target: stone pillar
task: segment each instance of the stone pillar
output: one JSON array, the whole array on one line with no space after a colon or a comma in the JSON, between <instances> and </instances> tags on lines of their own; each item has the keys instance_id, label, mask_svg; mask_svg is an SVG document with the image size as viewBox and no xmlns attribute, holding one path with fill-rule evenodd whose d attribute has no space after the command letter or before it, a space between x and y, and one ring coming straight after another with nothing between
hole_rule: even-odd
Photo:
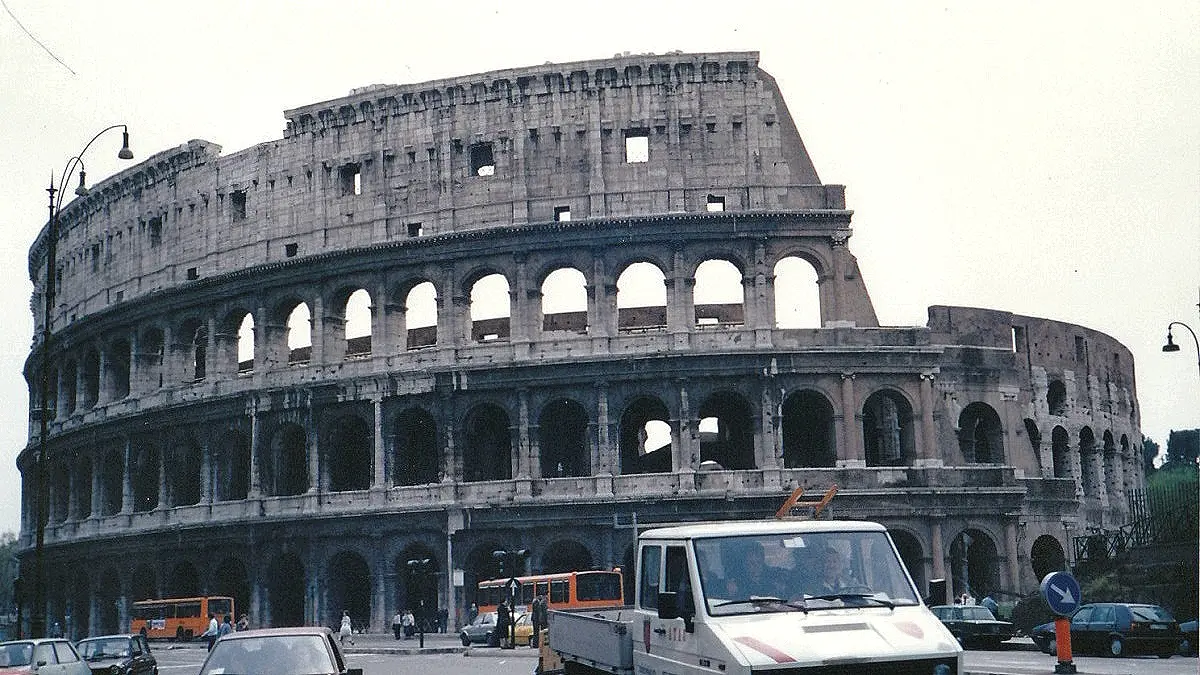
<instances>
[{"instance_id":1,"label":"stone pillar","mask_svg":"<svg viewBox=\"0 0 1200 675\"><path fill-rule=\"evenodd\" d=\"M206 437L202 443L200 448L201 456L201 499L200 503L206 505L211 505L214 500L215 487L214 472L214 464L212 454L212 449L210 439Z\"/></svg>"},{"instance_id":2,"label":"stone pillar","mask_svg":"<svg viewBox=\"0 0 1200 675\"><path fill-rule=\"evenodd\" d=\"M835 464L838 468L862 468L866 466L864 449L858 437L857 411L854 387L854 373L844 372L842 376L842 407L843 417L842 434L845 439L845 445L838 450L846 454L840 454Z\"/></svg>"},{"instance_id":3,"label":"stone pillar","mask_svg":"<svg viewBox=\"0 0 1200 675\"><path fill-rule=\"evenodd\" d=\"M129 394L131 397L142 393L147 390L147 386L143 381L143 376L144 366L142 362L143 357L140 351L140 336L138 331L134 330L129 333L129 343L130 347L129 360Z\"/></svg>"},{"instance_id":4,"label":"stone pillar","mask_svg":"<svg viewBox=\"0 0 1200 675\"><path fill-rule=\"evenodd\" d=\"M530 467L531 457L529 430L529 406L527 389L519 389L518 394L517 449L515 454L512 474L514 478L527 479L532 476Z\"/></svg>"},{"instance_id":5,"label":"stone pillar","mask_svg":"<svg viewBox=\"0 0 1200 675\"><path fill-rule=\"evenodd\" d=\"M98 350L98 376L96 400L94 406L98 407L113 400L112 392L110 390L112 376L110 372L110 346L106 346Z\"/></svg>"},{"instance_id":6,"label":"stone pillar","mask_svg":"<svg viewBox=\"0 0 1200 675\"><path fill-rule=\"evenodd\" d=\"M930 514L930 524L932 568L932 579L945 579L946 597L933 598L933 602L939 604L947 602L949 595L952 591L952 580L947 578L945 565L946 559L940 520L944 517L943 514Z\"/></svg>"},{"instance_id":7,"label":"stone pillar","mask_svg":"<svg viewBox=\"0 0 1200 675\"><path fill-rule=\"evenodd\" d=\"M441 396L441 404L437 412L438 416L438 427L444 435L445 441L445 448L443 456L443 482L461 480L463 475L463 466L461 454L456 447L455 429L456 413L455 399L450 391L442 391Z\"/></svg>"},{"instance_id":8,"label":"stone pillar","mask_svg":"<svg viewBox=\"0 0 1200 675\"><path fill-rule=\"evenodd\" d=\"M344 317L328 314L321 294L317 293L313 299L310 318L311 350L310 364L315 365L323 365L342 360L339 356L344 356ZM338 332L339 327L342 345L342 349L339 354L335 356Z\"/></svg>"},{"instance_id":9,"label":"stone pillar","mask_svg":"<svg viewBox=\"0 0 1200 675\"><path fill-rule=\"evenodd\" d=\"M259 499L262 495L261 477L260 473L262 444L260 437L260 418L256 400L252 399L249 406L250 420L250 473L248 486L248 499Z\"/></svg>"},{"instance_id":10,"label":"stone pillar","mask_svg":"<svg viewBox=\"0 0 1200 675\"><path fill-rule=\"evenodd\" d=\"M619 447L614 447L610 440L610 429L607 382L597 381L594 386L597 407L596 426L596 434L593 440L591 470L588 475L607 474L618 474L620 460Z\"/></svg>"},{"instance_id":11,"label":"stone pillar","mask_svg":"<svg viewBox=\"0 0 1200 675\"><path fill-rule=\"evenodd\" d=\"M373 464L372 489L386 489L388 485L385 467L385 452L383 434L383 394L377 394L371 397L374 414L373 439Z\"/></svg>"},{"instance_id":12,"label":"stone pillar","mask_svg":"<svg viewBox=\"0 0 1200 675\"><path fill-rule=\"evenodd\" d=\"M764 469L778 469L783 467L782 456L777 430L777 425L781 416L778 414L780 402L776 400L778 385L773 375L759 378L760 388L760 404L761 412L759 420L761 431L755 435L756 446L755 451L757 468Z\"/></svg>"},{"instance_id":13,"label":"stone pillar","mask_svg":"<svg viewBox=\"0 0 1200 675\"><path fill-rule=\"evenodd\" d=\"M533 329L532 322L535 306L540 310L540 290L528 287L526 255L521 254L514 256L515 270L510 291L509 334L509 339L517 350L518 356L522 353L516 343L527 343L531 337L541 331Z\"/></svg>"},{"instance_id":14,"label":"stone pillar","mask_svg":"<svg viewBox=\"0 0 1200 675\"><path fill-rule=\"evenodd\" d=\"M309 483L308 493L323 492L324 484L322 472L323 464L320 457L321 451L316 421L314 417L314 411L312 407L311 394L305 404L305 417L304 424Z\"/></svg>"},{"instance_id":15,"label":"stone pillar","mask_svg":"<svg viewBox=\"0 0 1200 675\"><path fill-rule=\"evenodd\" d=\"M693 419L689 401L687 380L681 379L676 382L679 392L679 411L675 426L678 436L676 455L673 459L673 470L677 472L684 471L694 471L698 468L699 460L699 452L696 436L694 432L697 428L697 421Z\"/></svg>"},{"instance_id":16,"label":"stone pillar","mask_svg":"<svg viewBox=\"0 0 1200 675\"><path fill-rule=\"evenodd\" d=\"M391 331L389 325L389 310L386 285L381 282L376 284L374 291L371 295L371 351L373 356L391 356L396 352L395 345L398 335Z\"/></svg>"},{"instance_id":17,"label":"stone pillar","mask_svg":"<svg viewBox=\"0 0 1200 675\"><path fill-rule=\"evenodd\" d=\"M157 446L158 452L158 502L156 510L160 510L166 508L170 505L166 466L167 462L167 456L170 451L170 447L165 443L161 445Z\"/></svg>"},{"instance_id":18,"label":"stone pillar","mask_svg":"<svg viewBox=\"0 0 1200 675\"><path fill-rule=\"evenodd\" d=\"M132 513L134 505L132 478L132 446L131 439L126 436L123 457L122 503L120 514L127 515Z\"/></svg>"},{"instance_id":19,"label":"stone pillar","mask_svg":"<svg viewBox=\"0 0 1200 675\"><path fill-rule=\"evenodd\" d=\"M938 467L943 466L944 461L938 441L934 416L934 380L936 376L933 371L920 373L921 434L922 438L918 446L918 455L913 466L920 467Z\"/></svg>"},{"instance_id":20,"label":"stone pillar","mask_svg":"<svg viewBox=\"0 0 1200 675\"><path fill-rule=\"evenodd\" d=\"M1021 592L1020 582L1019 553L1017 538L1017 522L1016 517L1006 517L1004 521L1005 549L1009 587L1008 590L1017 593Z\"/></svg>"},{"instance_id":21,"label":"stone pillar","mask_svg":"<svg viewBox=\"0 0 1200 675\"><path fill-rule=\"evenodd\" d=\"M91 454L92 471L90 476L91 484L90 518L98 518L102 516L103 510L101 475L101 465L104 463L105 453L102 449L101 451L93 451Z\"/></svg>"},{"instance_id":22,"label":"stone pillar","mask_svg":"<svg viewBox=\"0 0 1200 675\"><path fill-rule=\"evenodd\" d=\"M376 569L370 576L372 583L372 590L373 600L369 619L371 631L378 631L386 626L390 627L390 614L386 614L388 606L387 589L385 574L387 567L384 557L384 548L377 539L375 548L378 553L374 562Z\"/></svg>"}]
</instances>

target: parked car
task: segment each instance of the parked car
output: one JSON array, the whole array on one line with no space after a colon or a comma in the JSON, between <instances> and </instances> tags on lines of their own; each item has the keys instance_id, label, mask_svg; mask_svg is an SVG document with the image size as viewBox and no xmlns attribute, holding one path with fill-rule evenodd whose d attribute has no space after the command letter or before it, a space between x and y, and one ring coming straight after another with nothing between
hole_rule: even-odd
<instances>
[{"instance_id":1,"label":"parked car","mask_svg":"<svg viewBox=\"0 0 1200 675\"><path fill-rule=\"evenodd\" d=\"M1196 619L1179 624L1182 640L1180 644L1179 654L1184 655L1197 656L1198 650L1198 624Z\"/></svg>"},{"instance_id":2,"label":"parked car","mask_svg":"<svg viewBox=\"0 0 1200 675\"><path fill-rule=\"evenodd\" d=\"M332 630L324 627L303 627L254 630L230 633L222 637L209 652L200 670L200 675L222 675L228 673L244 673L256 675L294 675L298 673L309 675L362 675L362 668L348 668Z\"/></svg>"},{"instance_id":3,"label":"parked car","mask_svg":"<svg viewBox=\"0 0 1200 675\"><path fill-rule=\"evenodd\" d=\"M139 634L116 634L84 639L76 643L76 649L93 674L116 675L158 675L157 660L152 654L146 636Z\"/></svg>"},{"instance_id":4,"label":"parked car","mask_svg":"<svg viewBox=\"0 0 1200 675\"><path fill-rule=\"evenodd\" d=\"M1089 653L1122 656L1126 654L1154 654L1167 659L1178 650L1181 639L1180 626L1166 609L1156 605L1121 603L1094 603L1080 606L1071 617L1071 643L1073 652L1083 654ZM1057 650L1055 624L1052 622L1033 627L1030 636L1042 651L1053 655Z\"/></svg>"},{"instance_id":5,"label":"parked car","mask_svg":"<svg viewBox=\"0 0 1200 675\"><path fill-rule=\"evenodd\" d=\"M964 648L975 645L994 650L1003 642L1012 638L1015 633L1014 625L1010 622L999 620L986 607L969 605L943 605L930 608L934 615L945 625Z\"/></svg>"},{"instance_id":6,"label":"parked car","mask_svg":"<svg viewBox=\"0 0 1200 675\"><path fill-rule=\"evenodd\" d=\"M59 638L39 639L19 640L0 643L0 675L16 675L36 672L42 675L91 675L91 671L79 656L74 647L69 641Z\"/></svg>"},{"instance_id":7,"label":"parked car","mask_svg":"<svg viewBox=\"0 0 1200 675\"><path fill-rule=\"evenodd\" d=\"M465 647L474 644L484 644L490 646L498 646L498 636L494 635L497 619L497 612L486 612L478 615L471 623L464 626L460 632L460 640Z\"/></svg>"}]
</instances>

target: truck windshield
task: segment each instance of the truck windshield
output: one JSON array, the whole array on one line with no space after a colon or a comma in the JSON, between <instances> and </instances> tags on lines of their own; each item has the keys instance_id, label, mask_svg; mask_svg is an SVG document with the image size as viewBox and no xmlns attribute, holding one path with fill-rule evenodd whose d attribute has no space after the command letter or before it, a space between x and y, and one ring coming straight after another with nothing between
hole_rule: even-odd
<instances>
[{"instance_id":1,"label":"truck windshield","mask_svg":"<svg viewBox=\"0 0 1200 675\"><path fill-rule=\"evenodd\" d=\"M694 544L701 585L709 615L721 615L773 611L807 611L852 606L894 606L919 604L917 596L887 535L881 531L790 533L697 539Z\"/></svg>"}]
</instances>

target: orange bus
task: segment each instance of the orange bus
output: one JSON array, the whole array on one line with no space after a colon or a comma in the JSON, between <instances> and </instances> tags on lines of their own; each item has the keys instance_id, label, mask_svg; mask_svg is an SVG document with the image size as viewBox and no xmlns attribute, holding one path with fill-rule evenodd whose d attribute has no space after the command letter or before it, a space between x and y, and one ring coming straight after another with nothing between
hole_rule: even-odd
<instances>
[{"instance_id":1,"label":"orange bus","mask_svg":"<svg viewBox=\"0 0 1200 675\"><path fill-rule=\"evenodd\" d=\"M611 570L579 571L516 577L521 583L520 593L513 599L520 612L527 611L535 595L546 595L549 609L608 607L624 604L622 571L618 568ZM476 602L480 614L496 611L498 604L507 597L506 585L508 578L479 581Z\"/></svg>"},{"instance_id":2,"label":"orange bus","mask_svg":"<svg viewBox=\"0 0 1200 675\"><path fill-rule=\"evenodd\" d=\"M208 614L213 613L219 621L226 615L235 618L233 598L225 596L204 596L199 597L156 599L137 601L133 603L130 633L139 633L149 638L173 638L181 641L191 639L204 633L208 626Z\"/></svg>"}]
</instances>

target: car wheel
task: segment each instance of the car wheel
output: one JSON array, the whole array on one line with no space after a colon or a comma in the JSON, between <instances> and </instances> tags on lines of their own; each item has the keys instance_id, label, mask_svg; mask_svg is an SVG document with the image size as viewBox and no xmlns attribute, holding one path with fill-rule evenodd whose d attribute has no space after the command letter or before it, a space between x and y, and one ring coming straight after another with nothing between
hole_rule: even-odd
<instances>
[{"instance_id":1,"label":"car wheel","mask_svg":"<svg viewBox=\"0 0 1200 675\"><path fill-rule=\"evenodd\" d=\"M1109 650L1109 654L1114 657L1120 657L1123 653L1123 640L1119 637L1113 637L1110 639Z\"/></svg>"},{"instance_id":2,"label":"car wheel","mask_svg":"<svg viewBox=\"0 0 1200 675\"><path fill-rule=\"evenodd\" d=\"M185 634L183 626L178 626L176 630L175 637L176 641L181 642L184 640Z\"/></svg>"},{"instance_id":3,"label":"car wheel","mask_svg":"<svg viewBox=\"0 0 1200 675\"><path fill-rule=\"evenodd\" d=\"M459 636L464 647L470 647L471 641L467 634L464 633Z\"/></svg>"},{"instance_id":4,"label":"car wheel","mask_svg":"<svg viewBox=\"0 0 1200 675\"><path fill-rule=\"evenodd\" d=\"M1057 647L1056 640L1052 639L1046 645L1044 650L1046 654L1053 656L1057 654Z\"/></svg>"}]
</instances>

